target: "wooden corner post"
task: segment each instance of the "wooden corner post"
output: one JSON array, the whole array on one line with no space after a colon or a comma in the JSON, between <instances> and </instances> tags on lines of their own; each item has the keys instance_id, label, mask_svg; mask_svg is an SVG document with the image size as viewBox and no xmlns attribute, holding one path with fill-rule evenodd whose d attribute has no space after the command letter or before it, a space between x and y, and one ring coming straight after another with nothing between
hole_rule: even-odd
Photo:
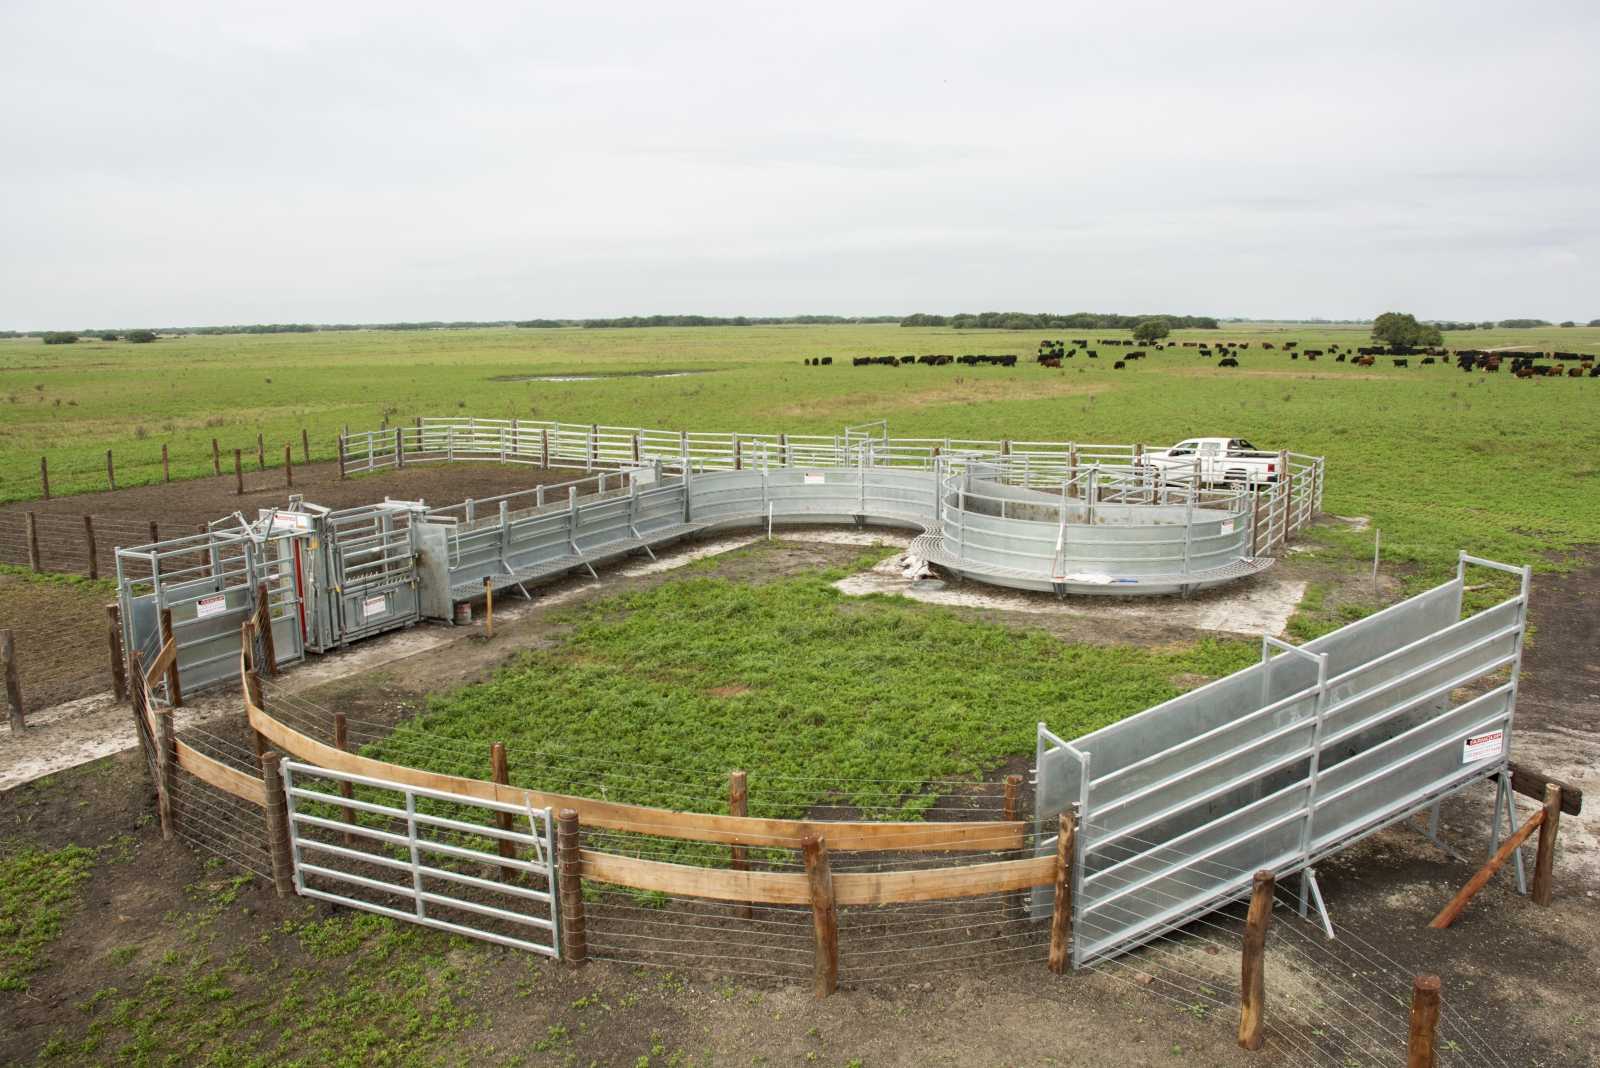
<instances>
[{"instance_id":1,"label":"wooden corner post","mask_svg":"<svg viewBox=\"0 0 1600 1068\"><path fill-rule=\"evenodd\" d=\"M582 886L582 866L579 816L575 809L565 808L559 811L557 830L557 853L559 868L559 888L562 961L572 966L579 966L587 962L587 943Z\"/></svg>"},{"instance_id":2,"label":"wooden corner post","mask_svg":"<svg viewBox=\"0 0 1600 1068\"><path fill-rule=\"evenodd\" d=\"M1246 1050L1259 1050L1264 1042L1265 987L1264 982L1264 952L1275 887L1275 878L1272 872L1264 870L1255 874L1243 941L1241 960L1241 993L1238 1044Z\"/></svg>"},{"instance_id":3,"label":"wooden corner post","mask_svg":"<svg viewBox=\"0 0 1600 1068\"><path fill-rule=\"evenodd\" d=\"M1410 1017L1407 1068L1435 1068L1435 1036L1440 1013L1440 978L1433 975L1424 975L1415 977Z\"/></svg>"},{"instance_id":4,"label":"wooden corner post","mask_svg":"<svg viewBox=\"0 0 1600 1068\"><path fill-rule=\"evenodd\" d=\"M801 843L809 887L815 934L814 994L819 1000L836 992L838 975L838 939L837 916L829 858L823 839L815 835L802 837Z\"/></svg>"},{"instance_id":5,"label":"wooden corner post","mask_svg":"<svg viewBox=\"0 0 1600 1068\"><path fill-rule=\"evenodd\" d=\"M748 798L747 773L742 770L733 770L729 777L729 815L737 817L746 817L748 813ZM747 848L742 845L731 845L729 869L736 871L749 871ZM748 901L734 905L734 914L743 919L750 919L752 915L752 908Z\"/></svg>"},{"instance_id":6,"label":"wooden corner post","mask_svg":"<svg viewBox=\"0 0 1600 1068\"><path fill-rule=\"evenodd\" d=\"M1069 949L1072 935L1073 891L1072 867L1074 863L1077 825L1076 813L1064 810L1058 817L1058 833L1054 888L1054 900L1050 927L1049 968L1052 973L1062 974L1068 969Z\"/></svg>"},{"instance_id":7,"label":"wooden corner post","mask_svg":"<svg viewBox=\"0 0 1600 1068\"><path fill-rule=\"evenodd\" d=\"M159 619L161 635L164 644L170 641L175 643L174 654L167 668L166 675L169 703L174 708L183 706L183 701L174 627L170 608L163 608L160 612Z\"/></svg>"},{"instance_id":8,"label":"wooden corner post","mask_svg":"<svg viewBox=\"0 0 1600 1068\"><path fill-rule=\"evenodd\" d=\"M281 756L276 750L268 750L262 757L262 771L266 797L265 816L273 882L278 896L286 897L294 895L294 868L285 789L281 769Z\"/></svg>"},{"instance_id":9,"label":"wooden corner post","mask_svg":"<svg viewBox=\"0 0 1600 1068\"><path fill-rule=\"evenodd\" d=\"M172 708L156 709L157 745L156 761L158 813L163 840L171 841L175 829L174 810L172 797L176 763L176 743Z\"/></svg>"}]
</instances>

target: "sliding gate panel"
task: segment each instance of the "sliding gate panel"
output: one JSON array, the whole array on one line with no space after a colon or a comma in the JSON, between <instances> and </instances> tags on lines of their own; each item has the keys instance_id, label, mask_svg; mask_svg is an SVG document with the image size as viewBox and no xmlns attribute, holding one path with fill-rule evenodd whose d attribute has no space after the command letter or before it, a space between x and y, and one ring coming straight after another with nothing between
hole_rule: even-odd
<instances>
[{"instance_id":1,"label":"sliding gate panel","mask_svg":"<svg viewBox=\"0 0 1600 1068\"><path fill-rule=\"evenodd\" d=\"M420 506L405 504L383 504L327 513L319 524L326 540L327 595L333 619L323 647L330 647L415 623L421 618L417 576L417 548L412 529L413 518Z\"/></svg>"},{"instance_id":2,"label":"sliding gate panel","mask_svg":"<svg viewBox=\"0 0 1600 1068\"><path fill-rule=\"evenodd\" d=\"M429 790L286 760L280 764L285 786L296 887L301 895L547 956L559 957L558 889L550 808L536 809Z\"/></svg>"}]
</instances>

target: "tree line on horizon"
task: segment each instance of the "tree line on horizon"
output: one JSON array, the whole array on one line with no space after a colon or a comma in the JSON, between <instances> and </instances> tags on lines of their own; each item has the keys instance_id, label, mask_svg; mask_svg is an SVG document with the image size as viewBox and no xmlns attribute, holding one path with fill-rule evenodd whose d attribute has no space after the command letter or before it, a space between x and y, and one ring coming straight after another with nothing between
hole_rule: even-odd
<instances>
[{"instance_id":1,"label":"tree line on horizon","mask_svg":"<svg viewBox=\"0 0 1600 1068\"><path fill-rule=\"evenodd\" d=\"M804 325L898 324L903 327L947 327L955 329L1047 330L1051 329L1132 330L1144 323L1160 322L1172 329L1220 329L1223 322L1249 322L1208 316L1162 315L1129 315L1085 312L1065 314L1007 312L943 314L918 313L906 316L850 316L820 315L719 317L696 315L660 315L605 318L472 321L427 321L355 324L292 323L70 331L48 330L0 330L0 339L40 338L47 344L73 344L81 339L148 343L161 336L302 333L353 331L411 331L516 327L532 329L576 328L593 329L621 328ZM1556 323L1532 317L1479 322L1423 321L1419 324L1441 331L1459 331L1579 326L1573 319ZM1600 327L1599 318L1588 321L1587 327Z\"/></svg>"}]
</instances>

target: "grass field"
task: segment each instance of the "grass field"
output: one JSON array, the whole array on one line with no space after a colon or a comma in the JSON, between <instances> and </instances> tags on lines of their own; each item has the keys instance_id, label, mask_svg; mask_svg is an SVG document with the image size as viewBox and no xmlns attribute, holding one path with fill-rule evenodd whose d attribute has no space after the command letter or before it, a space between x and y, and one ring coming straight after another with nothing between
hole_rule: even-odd
<instances>
[{"instance_id":1,"label":"grass field","mask_svg":"<svg viewBox=\"0 0 1600 1068\"><path fill-rule=\"evenodd\" d=\"M316 457L331 458L339 426L367 427L420 414L535 418L715 430L834 432L843 424L886 417L893 434L1164 442L1199 433L1227 434L1328 457L1327 510L1369 516L1384 530L1385 557L1435 575L1459 548L1524 561L1600 540L1600 379L1523 381L1432 367L1360 369L1251 348L1238 371L1219 370L1178 347L1117 373L1108 359L1070 361L1063 370L944 367L852 368L852 354L1018 352L1028 361L1040 338L1033 333L863 326L610 330L523 330L188 337L143 346L96 342L48 348L33 338L0 342L0 501L37 496L39 456L49 455L55 492L104 487L104 450L115 449L121 485L158 478L161 443L169 443L176 478L210 473L210 439L252 451L257 433L265 435L270 463L307 427ZM1547 329L1453 334L1449 344L1478 347L1528 346L1600 353L1600 328ZM1256 325L1178 337L1298 340L1305 346L1364 343L1361 328ZM495 381L504 375L691 370L708 373L664 379L632 377L565 383ZM802 367L803 357L833 355L830 368Z\"/></svg>"}]
</instances>

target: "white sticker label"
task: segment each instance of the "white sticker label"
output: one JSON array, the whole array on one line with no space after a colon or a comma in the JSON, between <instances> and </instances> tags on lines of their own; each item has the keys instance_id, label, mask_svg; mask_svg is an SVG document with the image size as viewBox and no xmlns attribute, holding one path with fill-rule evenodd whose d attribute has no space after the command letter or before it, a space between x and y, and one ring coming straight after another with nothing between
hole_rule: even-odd
<instances>
[{"instance_id":1,"label":"white sticker label","mask_svg":"<svg viewBox=\"0 0 1600 1068\"><path fill-rule=\"evenodd\" d=\"M631 469L629 473L634 484L641 485L646 485L656 483L655 472L654 467L643 467Z\"/></svg>"},{"instance_id":2,"label":"white sticker label","mask_svg":"<svg viewBox=\"0 0 1600 1068\"><path fill-rule=\"evenodd\" d=\"M223 613L227 610L226 595L221 593L199 598L196 604L196 619L203 619Z\"/></svg>"},{"instance_id":3,"label":"white sticker label","mask_svg":"<svg viewBox=\"0 0 1600 1068\"><path fill-rule=\"evenodd\" d=\"M804 484L809 485L819 485L825 483L825 475L821 473L813 473L809 472L804 475Z\"/></svg>"},{"instance_id":4,"label":"white sticker label","mask_svg":"<svg viewBox=\"0 0 1600 1068\"><path fill-rule=\"evenodd\" d=\"M1467 737L1463 744L1463 763L1471 763L1499 756L1503 753L1504 735L1503 729Z\"/></svg>"},{"instance_id":5,"label":"white sticker label","mask_svg":"<svg viewBox=\"0 0 1600 1068\"><path fill-rule=\"evenodd\" d=\"M1225 535L1233 533L1235 528L1234 520L1223 520L1220 525L1220 534Z\"/></svg>"},{"instance_id":6,"label":"white sticker label","mask_svg":"<svg viewBox=\"0 0 1600 1068\"><path fill-rule=\"evenodd\" d=\"M379 594L365 599L362 603L362 612L363 620L386 612L387 607L387 595Z\"/></svg>"}]
</instances>

